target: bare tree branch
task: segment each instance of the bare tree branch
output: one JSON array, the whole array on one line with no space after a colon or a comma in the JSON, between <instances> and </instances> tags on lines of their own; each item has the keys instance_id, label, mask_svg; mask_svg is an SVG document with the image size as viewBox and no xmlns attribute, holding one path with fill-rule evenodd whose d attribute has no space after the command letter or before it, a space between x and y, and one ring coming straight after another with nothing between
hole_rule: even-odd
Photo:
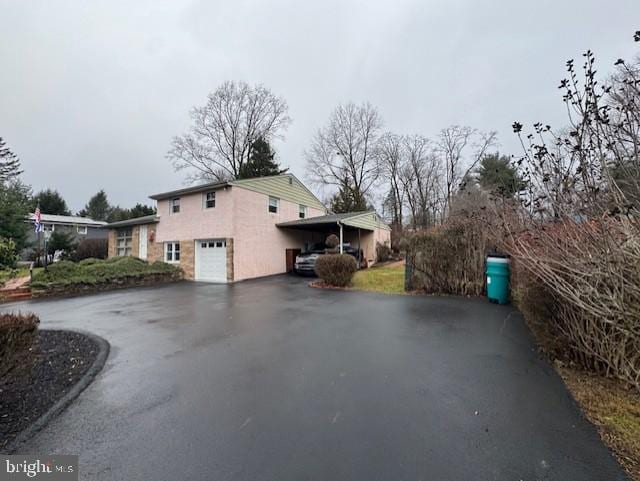
<instances>
[{"instance_id":1,"label":"bare tree branch","mask_svg":"<svg viewBox=\"0 0 640 481\"><path fill-rule=\"evenodd\" d=\"M219 181L237 178L243 166L248 160L253 142L260 137L268 141L274 138L281 138L291 121L286 101L263 86L251 86L243 82L227 81L209 95L206 105L191 110L192 125L188 133L174 138L167 156L172 162L176 170L191 169L193 179L210 179Z\"/></svg>"}]
</instances>

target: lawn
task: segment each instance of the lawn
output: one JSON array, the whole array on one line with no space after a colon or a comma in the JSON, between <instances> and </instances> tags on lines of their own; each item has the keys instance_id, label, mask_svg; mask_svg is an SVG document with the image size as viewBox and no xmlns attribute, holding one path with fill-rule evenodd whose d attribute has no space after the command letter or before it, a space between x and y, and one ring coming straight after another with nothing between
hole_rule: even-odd
<instances>
[{"instance_id":1,"label":"lawn","mask_svg":"<svg viewBox=\"0 0 640 481\"><path fill-rule=\"evenodd\" d=\"M358 290L377 292L389 294L405 294L404 285L405 268L403 263L395 263L389 265L371 268L359 271L355 275L352 282L352 288Z\"/></svg>"}]
</instances>

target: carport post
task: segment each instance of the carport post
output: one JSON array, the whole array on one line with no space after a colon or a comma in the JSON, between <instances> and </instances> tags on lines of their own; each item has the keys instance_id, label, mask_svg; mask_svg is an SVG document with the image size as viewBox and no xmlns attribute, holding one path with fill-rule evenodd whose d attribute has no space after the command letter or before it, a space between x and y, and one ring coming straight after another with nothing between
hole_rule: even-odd
<instances>
[{"instance_id":1,"label":"carport post","mask_svg":"<svg viewBox=\"0 0 640 481\"><path fill-rule=\"evenodd\" d=\"M343 254L343 226L338 220L338 224L340 228L340 248L339 250L340 254Z\"/></svg>"}]
</instances>

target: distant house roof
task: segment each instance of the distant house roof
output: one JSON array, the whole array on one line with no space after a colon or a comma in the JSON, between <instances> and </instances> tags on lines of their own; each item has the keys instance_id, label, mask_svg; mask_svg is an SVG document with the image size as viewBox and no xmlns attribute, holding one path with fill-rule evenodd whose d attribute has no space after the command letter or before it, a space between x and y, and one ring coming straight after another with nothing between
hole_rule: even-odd
<instances>
[{"instance_id":1,"label":"distant house roof","mask_svg":"<svg viewBox=\"0 0 640 481\"><path fill-rule=\"evenodd\" d=\"M41 214L41 221L45 223L57 224L76 225L83 225L99 227L103 226L107 224L107 222L101 221L97 221L87 217L75 216L54 215L48 214ZM29 216L29 221L33 222L35 218L35 214L31 213Z\"/></svg>"},{"instance_id":2,"label":"distant house roof","mask_svg":"<svg viewBox=\"0 0 640 481\"><path fill-rule=\"evenodd\" d=\"M354 212L335 214L313 217L284 222L277 224L278 227L299 229L306 230L323 230L329 226L336 225L339 223L348 226L372 231L378 228L387 230L391 230L386 224L381 221L375 211L360 211Z\"/></svg>"},{"instance_id":3,"label":"distant house roof","mask_svg":"<svg viewBox=\"0 0 640 481\"><path fill-rule=\"evenodd\" d=\"M149 215L130 219L119 221L114 222L107 224L106 228L116 228L132 226L145 224L156 223L159 221L159 217L155 214L151 214L153 215Z\"/></svg>"}]
</instances>

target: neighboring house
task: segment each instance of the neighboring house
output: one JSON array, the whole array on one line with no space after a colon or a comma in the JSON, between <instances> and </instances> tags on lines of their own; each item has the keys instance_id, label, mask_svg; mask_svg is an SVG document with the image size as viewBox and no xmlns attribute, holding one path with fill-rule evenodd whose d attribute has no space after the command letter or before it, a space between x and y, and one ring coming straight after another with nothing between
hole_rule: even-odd
<instances>
[{"instance_id":1,"label":"neighboring house","mask_svg":"<svg viewBox=\"0 0 640 481\"><path fill-rule=\"evenodd\" d=\"M107 222L101 221L97 221L87 217L41 214L41 221L45 231L65 233L70 234L76 242L86 239L107 238L108 232L105 228ZM34 220L35 214L31 213L26 221L31 227L28 231L27 246L35 247L38 241L35 231L34 224ZM23 256L27 255L26 251Z\"/></svg>"},{"instance_id":2,"label":"neighboring house","mask_svg":"<svg viewBox=\"0 0 640 481\"><path fill-rule=\"evenodd\" d=\"M109 257L120 255L138 257L152 261L159 260L178 265L183 269L187 278L212 282L230 282L287 272L292 268L294 255L308 245L323 241L331 233L342 234L345 243L350 242L356 247L359 243L369 264L375 262L375 242L389 242L390 230L373 211L329 216L323 203L292 174L205 184L149 196L157 202L157 214L109 224Z\"/></svg>"}]
</instances>

